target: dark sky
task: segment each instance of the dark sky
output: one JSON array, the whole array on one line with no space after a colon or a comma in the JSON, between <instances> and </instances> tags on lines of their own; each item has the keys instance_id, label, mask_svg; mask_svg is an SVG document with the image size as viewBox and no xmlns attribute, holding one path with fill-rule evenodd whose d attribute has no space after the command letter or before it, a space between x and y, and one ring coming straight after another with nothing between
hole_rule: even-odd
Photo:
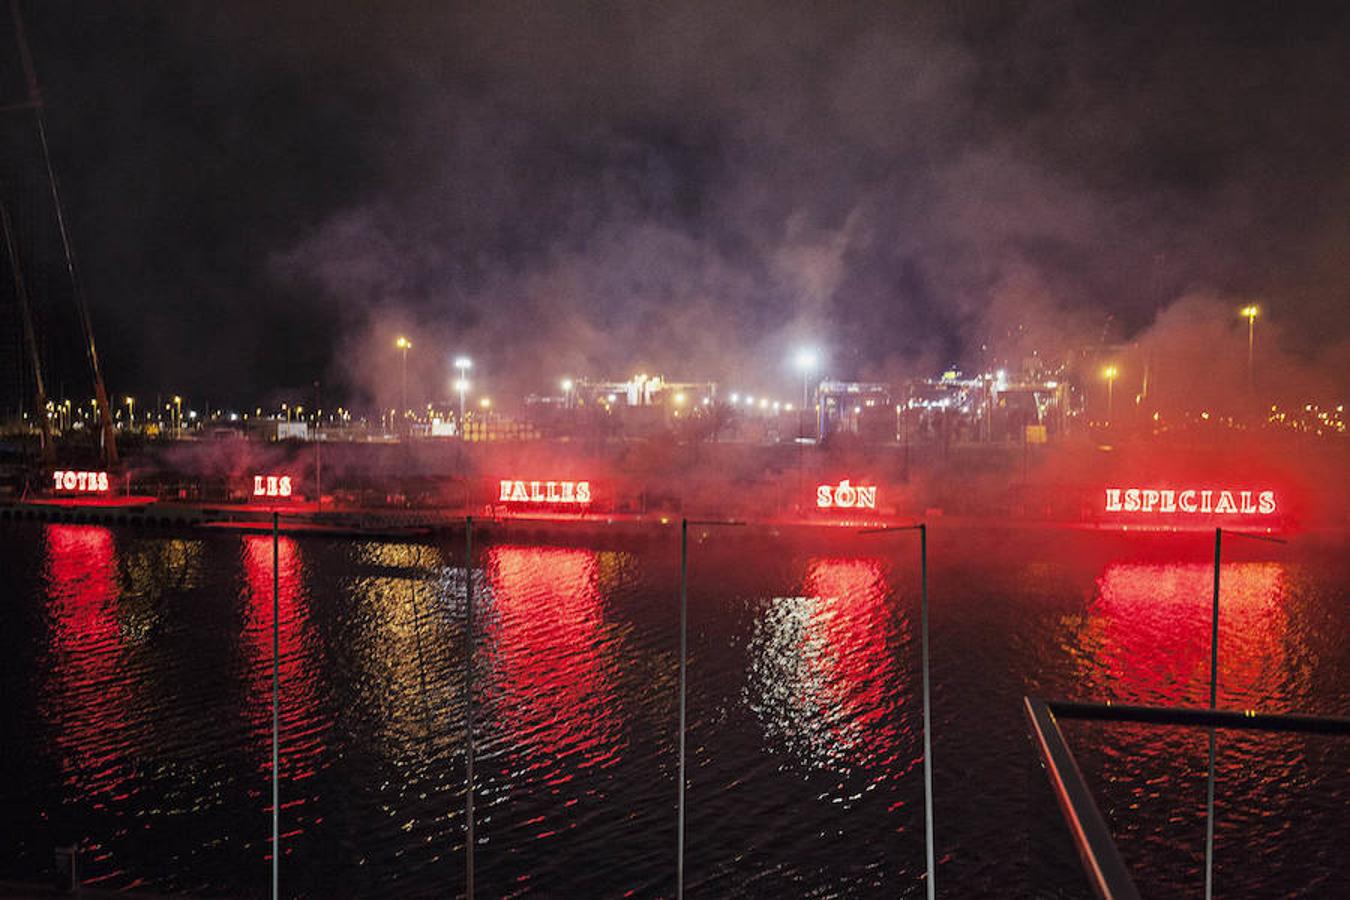
<instances>
[{"instance_id":1,"label":"dark sky","mask_svg":"<svg viewBox=\"0 0 1350 900\"><path fill-rule=\"evenodd\" d=\"M1069 342L1139 339L1181 301L1223 314L1252 298L1266 308L1263 330L1293 360L1344 361L1350 327L1350 4L1248 3L623 3L23 2L48 108L50 131L113 391L158 390L251 403L320 379L357 399L390 399L398 332L414 338L410 377L427 396L447 396L448 358L467 350L501 392L539 390L564 374L621 377L640 369L777 391L790 348L807 339L825 348L832 374L855 377L995 362L1010 354L1005 334L1025 323L1035 348L1052 354Z\"/></svg>"}]
</instances>

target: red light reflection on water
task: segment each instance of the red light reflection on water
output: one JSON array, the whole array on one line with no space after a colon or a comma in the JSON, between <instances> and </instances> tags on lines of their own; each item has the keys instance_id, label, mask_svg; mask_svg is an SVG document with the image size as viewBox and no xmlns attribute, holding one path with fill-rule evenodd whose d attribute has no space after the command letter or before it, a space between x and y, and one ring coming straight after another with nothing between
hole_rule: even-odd
<instances>
[{"instance_id":1,"label":"red light reflection on water","mask_svg":"<svg viewBox=\"0 0 1350 900\"><path fill-rule=\"evenodd\" d=\"M58 724L56 739L67 784L96 810L129 796L131 773L125 759L131 690L121 663L123 643L116 605L119 598L116 551L111 531L99 526L50 524L45 526L46 576L51 626L52 678L44 700L44 716Z\"/></svg>"},{"instance_id":2,"label":"red light reflection on water","mask_svg":"<svg viewBox=\"0 0 1350 900\"><path fill-rule=\"evenodd\" d=\"M810 561L803 584L806 597L776 597L759 626L760 633L752 645L751 704L759 708L770 731L815 764L866 768L895 778L909 765L896 763L906 752L901 715L908 695L909 677L897 658L907 625L888 606L889 585L882 562L871 559L828 558Z\"/></svg>"},{"instance_id":3,"label":"red light reflection on water","mask_svg":"<svg viewBox=\"0 0 1350 900\"><path fill-rule=\"evenodd\" d=\"M532 768L548 766L567 756L578 769L613 762L622 731L612 684L606 672L601 644L604 640L604 618L595 551L580 549L496 546L487 553L486 573L495 615L491 628L494 681L505 732L528 746L540 759Z\"/></svg>"},{"instance_id":4,"label":"red light reflection on water","mask_svg":"<svg viewBox=\"0 0 1350 900\"><path fill-rule=\"evenodd\" d=\"M304 589L304 567L297 541L282 535L277 544L278 666L279 681L280 779L293 785L311 777L322 767L326 734L332 723L318 709L318 666L308 645L311 629L307 595ZM271 535L250 535L242 537L246 609L244 642L248 660L249 688L245 709L254 747L266 750L258 768L271 778L273 551ZM283 816L293 828L288 831L283 820L283 839L301 834L306 818L296 809L312 798L297 795L283 784L281 789ZM263 791L266 812L271 812L270 789Z\"/></svg>"},{"instance_id":5,"label":"red light reflection on water","mask_svg":"<svg viewBox=\"0 0 1350 900\"><path fill-rule=\"evenodd\" d=\"M1101 687L1114 699L1154 704L1208 705L1213 574L1211 565L1118 563L1110 565L1097 581L1097 590L1080 643L1095 660L1096 676L1108 682ZM1269 700L1285 693L1288 618L1282 605L1286 590L1285 566L1275 562L1227 563L1221 568L1219 662L1219 706L1269 706Z\"/></svg>"}]
</instances>

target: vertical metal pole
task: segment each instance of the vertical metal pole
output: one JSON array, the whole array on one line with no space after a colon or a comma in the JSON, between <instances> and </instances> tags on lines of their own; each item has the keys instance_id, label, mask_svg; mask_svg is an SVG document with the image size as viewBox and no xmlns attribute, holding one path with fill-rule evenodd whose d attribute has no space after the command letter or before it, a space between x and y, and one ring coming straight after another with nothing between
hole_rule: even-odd
<instances>
[{"instance_id":1,"label":"vertical metal pole","mask_svg":"<svg viewBox=\"0 0 1350 900\"><path fill-rule=\"evenodd\" d=\"M409 573L408 578L418 661L419 676L424 723L429 741L431 734L430 712L427 697L423 644L420 631L420 615L417 608L416 591L416 575L412 568L413 564L410 560L408 565ZM405 559L411 556L411 548L405 554Z\"/></svg>"},{"instance_id":2,"label":"vertical metal pole","mask_svg":"<svg viewBox=\"0 0 1350 900\"><path fill-rule=\"evenodd\" d=\"M794 506L805 508L804 493L804 443L805 437L803 433L808 394L808 387L809 373L803 372L803 397L798 417L796 441L798 448L798 468L797 501Z\"/></svg>"},{"instance_id":3,"label":"vertical metal pole","mask_svg":"<svg viewBox=\"0 0 1350 900\"><path fill-rule=\"evenodd\" d=\"M274 510L273 517L273 568L272 687L272 900L279 899L279 860L280 856L279 833L279 514Z\"/></svg>"},{"instance_id":4,"label":"vertical metal pole","mask_svg":"<svg viewBox=\"0 0 1350 900\"><path fill-rule=\"evenodd\" d=\"M466 707L466 895L470 900L474 897L474 853L475 845L474 796L474 737L473 692L474 658L472 569L472 516L467 516L465 522L466 532L465 545L466 651L465 701Z\"/></svg>"},{"instance_id":5,"label":"vertical metal pole","mask_svg":"<svg viewBox=\"0 0 1350 900\"><path fill-rule=\"evenodd\" d=\"M1210 727L1208 738L1208 767L1207 790L1205 890L1206 900L1212 900L1213 889L1214 818L1216 743L1216 730ZM1215 537L1211 640L1211 671L1209 708L1214 711L1217 701L1217 661L1219 610L1221 545L1222 529L1216 528Z\"/></svg>"},{"instance_id":6,"label":"vertical metal pole","mask_svg":"<svg viewBox=\"0 0 1350 900\"><path fill-rule=\"evenodd\" d=\"M935 897L935 851L931 736L932 732L929 655L929 613L927 563L927 541L926 524L921 523L918 527L921 547L921 634L924 750L925 806L927 880L927 897L931 900Z\"/></svg>"},{"instance_id":7,"label":"vertical metal pole","mask_svg":"<svg viewBox=\"0 0 1350 900\"><path fill-rule=\"evenodd\" d=\"M315 427L312 439L314 443L316 474L316 497L319 509L321 512L323 507L322 482L322 466L319 436L320 421L319 412L319 395L318 384L316 380L315 384L316 404Z\"/></svg>"},{"instance_id":8,"label":"vertical metal pole","mask_svg":"<svg viewBox=\"0 0 1350 900\"><path fill-rule=\"evenodd\" d=\"M1254 315L1248 315L1249 325L1248 369L1249 377L1249 393L1254 393Z\"/></svg>"},{"instance_id":9,"label":"vertical metal pole","mask_svg":"<svg viewBox=\"0 0 1350 900\"><path fill-rule=\"evenodd\" d=\"M677 900L682 900L684 885L685 802L686 743L686 686L687 626L687 598L688 520L682 518L681 529L680 631L679 684L678 772L677 890Z\"/></svg>"},{"instance_id":10,"label":"vertical metal pole","mask_svg":"<svg viewBox=\"0 0 1350 900\"><path fill-rule=\"evenodd\" d=\"M1217 654L1219 630L1220 565L1222 529L1216 527L1215 536L1211 641L1211 673L1209 706L1211 710L1216 708L1217 696Z\"/></svg>"}]
</instances>

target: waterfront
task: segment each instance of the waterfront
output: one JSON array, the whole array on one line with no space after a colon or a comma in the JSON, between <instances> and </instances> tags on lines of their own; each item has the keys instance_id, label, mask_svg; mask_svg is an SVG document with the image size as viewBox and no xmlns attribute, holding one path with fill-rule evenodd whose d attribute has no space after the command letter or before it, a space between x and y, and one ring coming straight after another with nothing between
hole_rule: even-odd
<instances>
[{"instance_id":1,"label":"waterfront","mask_svg":"<svg viewBox=\"0 0 1350 900\"><path fill-rule=\"evenodd\" d=\"M4 878L38 877L60 837L77 834L93 844L88 873L105 886L255 896L268 890L272 548L270 536L7 524L0 544L4 770L0 785ZM727 532L695 536L691 564L688 889L695 896L922 894L923 861L917 547L912 534L809 544ZM472 567L478 613L478 880L481 894L671 895L674 885L678 535L656 527L645 538L600 546L487 544ZM1002 531L941 527L932 528L934 731L939 890L948 896L1085 895L1086 887L1022 719L1021 695L1199 706L1207 699L1211 536L1199 533L1140 536L1042 528ZM398 543L283 537L280 542L282 894L317 896L432 896L461 889L463 880L464 561L460 542ZM1297 538L1289 546L1233 546L1224 569L1219 706L1350 715L1350 651L1343 611L1350 570L1343 551ZM1343 741L1296 735L1220 735L1217 888L1239 894L1326 893L1350 877L1342 845L1350 790ZM1200 730L1073 724L1067 734L1146 896L1196 895L1202 882L1205 738Z\"/></svg>"}]
</instances>

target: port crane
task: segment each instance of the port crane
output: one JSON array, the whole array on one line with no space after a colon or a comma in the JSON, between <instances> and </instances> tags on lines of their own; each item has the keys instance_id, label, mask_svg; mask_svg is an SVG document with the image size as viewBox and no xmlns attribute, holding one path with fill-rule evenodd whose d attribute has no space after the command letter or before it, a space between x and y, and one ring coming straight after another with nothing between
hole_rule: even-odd
<instances>
[{"instance_id":1,"label":"port crane","mask_svg":"<svg viewBox=\"0 0 1350 900\"><path fill-rule=\"evenodd\" d=\"M0 113L31 113L42 158L75 306L92 375L100 432L100 450L104 465L110 469L117 467L118 457L110 406L95 341L92 324L67 223L64 205L49 150L44 105L21 14L19 0L10 0L9 4L17 48L27 90L24 101L0 107ZM20 311L25 339L34 373L38 407L37 414L41 430L43 464L52 464L54 455L44 382L31 309L10 218L0 203L0 224L15 283L16 298Z\"/></svg>"}]
</instances>

